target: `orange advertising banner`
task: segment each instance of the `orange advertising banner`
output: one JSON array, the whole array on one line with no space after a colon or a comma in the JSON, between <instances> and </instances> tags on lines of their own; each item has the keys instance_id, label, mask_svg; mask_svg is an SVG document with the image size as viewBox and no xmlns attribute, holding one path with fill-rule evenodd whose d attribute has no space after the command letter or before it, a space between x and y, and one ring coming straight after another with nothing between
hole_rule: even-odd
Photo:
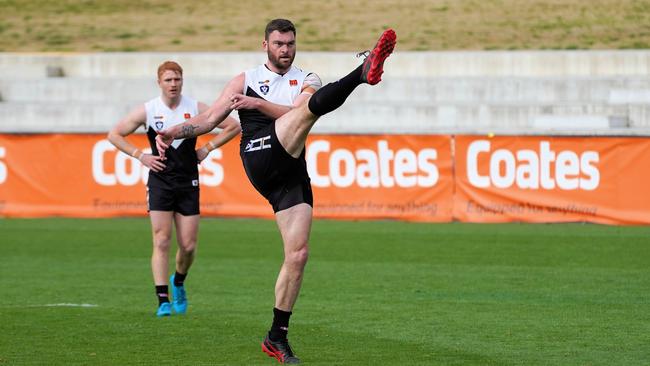
<instances>
[{"instance_id":1,"label":"orange advertising banner","mask_svg":"<svg viewBox=\"0 0 650 366\"><path fill-rule=\"evenodd\" d=\"M315 216L325 218L370 219L384 218L419 221L442 222L451 221L453 184L451 146L451 136L359 136L315 135L308 142L306 156L313 187ZM65 216L74 217L100 217L146 215L146 184L148 170L136 160L118 151L100 134L58 134L14 135L0 135L0 216L13 217ZM239 157L238 141L233 141L212 153L200 166L201 198L202 215L272 217L274 213L266 200L257 193L248 182ZM133 143L144 151L148 151L146 136L137 134L129 137ZM204 143L210 137L202 136L198 143Z\"/></svg>"},{"instance_id":2,"label":"orange advertising banner","mask_svg":"<svg viewBox=\"0 0 650 366\"><path fill-rule=\"evenodd\" d=\"M471 222L506 222L515 221L538 222L590 222L608 224L650 224L650 139L630 137L528 137L506 136L501 137L469 136L455 136L455 190L453 215L457 220Z\"/></svg>"},{"instance_id":3,"label":"orange advertising banner","mask_svg":"<svg viewBox=\"0 0 650 366\"><path fill-rule=\"evenodd\" d=\"M453 177L452 173L451 136L411 135L314 135L309 138L306 153L306 159L314 194L314 212L316 217L359 219L369 219L386 218L412 221L447 222L452 220Z\"/></svg>"},{"instance_id":4,"label":"orange advertising banner","mask_svg":"<svg viewBox=\"0 0 650 366\"><path fill-rule=\"evenodd\" d=\"M469 222L589 222L609 224L650 224L650 138L644 137L453 136L449 135L313 135L308 140L306 158L314 194L314 215L321 218L364 219L392 219L429 222L448 222L454 220ZM148 170L136 160L118 151L101 134L46 134L26 135L0 134L0 217L31 217L54 216L85 217L136 216L146 215L146 184ZM268 203L252 187L246 177L239 156L238 140L212 152L200 167L202 215L229 216L272 217L273 213ZM139 147L148 152L146 136L136 134L130 139ZM198 143L204 143L210 136L202 136Z\"/></svg>"},{"instance_id":5,"label":"orange advertising banner","mask_svg":"<svg viewBox=\"0 0 650 366\"><path fill-rule=\"evenodd\" d=\"M148 169L138 161L118 151L103 135L75 134L0 135L0 146L4 153L0 160L6 170L6 175L0 182L0 215L18 217L59 216L82 217L95 217L147 215L145 183L148 177ZM267 205L248 184L243 184L245 178L238 155L238 142L233 141L222 149L215 150L200 166L201 196L201 207L203 212L210 214L260 216L268 215ZM145 135L135 134L128 139L143 151L151 152ZM199 143L207 141L208 137L202 137Z\"/></svg>"}]
</instances>

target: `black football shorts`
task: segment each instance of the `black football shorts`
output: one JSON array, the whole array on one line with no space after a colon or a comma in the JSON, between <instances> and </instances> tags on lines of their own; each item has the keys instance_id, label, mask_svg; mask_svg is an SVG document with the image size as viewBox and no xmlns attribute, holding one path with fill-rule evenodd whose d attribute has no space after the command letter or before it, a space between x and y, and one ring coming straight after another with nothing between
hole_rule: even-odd
<instances>
[{"instance_id":1,"label":"black football shorts","mask_svg":"<svg viewBox=\"0 0 650 366\"><path fill-rule=\"evenodd\" d=\"M199 200L200 192L199 188L170 189L158 187L154 186L155 187L147 187L147 195L148 211L170 211L177 212L185 216L196 215L200 214L200 205Z\"/></svg>"},{"instance_id":2,"label":"black football shorts","mask_svg":"<svg viewBox=\"0 0 650 366\"><path fill-rule=\"evenodd\" d=\"M304 149L299 158L292 157L282 146L279 142L275 130L275 121L260 130L250 139L246 143L240 153L246 173L250 181L259 193L266 198L276 212L289 208L301 203L306 203L313 207L313 196L310 181L307 170Z\"/></svg>"}]
</instances>

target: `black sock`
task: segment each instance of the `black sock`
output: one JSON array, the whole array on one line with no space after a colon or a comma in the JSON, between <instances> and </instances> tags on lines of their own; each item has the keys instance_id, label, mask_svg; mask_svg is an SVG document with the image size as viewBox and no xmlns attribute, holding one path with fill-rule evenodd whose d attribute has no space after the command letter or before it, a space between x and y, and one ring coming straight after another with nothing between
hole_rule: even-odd
<instances>
[{"instance_id":1,"label":"black sock","mask_svg":"<svg viewBox=\"0 0 650 366\"><path fill-rule=\"evenodd\" d=\"M169 302L168 287L167 285L163 285L159 286L155 286L156 294L157 297L159 302L159 305L166 302Z\"/></svg>"},{"instance_id":2,"label":"black sock","mask_svg":"<svg viewBox=\"0 0 650 366\"><path fill-rule=\"evenodd\" d=\"M173 285L177 287L182 286L183 286L185 278L186 278L187 274L182 274L177 271L176 270L174 277Z\"/></svg>"},{"instance_id":3,"label":"black sock","mask_svg":"<svg viewBox=\"0 0 650 366\"><path fill-rule=\"evenodd\" d=\"M269 332L269 338L273 341L283 340L287 337L290 315L291 317L292 312L286 312L275 308L273 309L274 315L273 322L271 328Z\"/></svg>"},{"instance_id":4,"label":"black sock","mask_svg":"<svg viewBox=\"0 0 650 366\"><path fill-rule=\"evenodd\" d=\"M319 89L310 99L308 103L308 107L313 114L317 116L321 116L334 110L341 106L357 86L361 84L362 66L360 65L359 67L346 76L339 80L328 84Z\"/></svg>"}]
</instances>

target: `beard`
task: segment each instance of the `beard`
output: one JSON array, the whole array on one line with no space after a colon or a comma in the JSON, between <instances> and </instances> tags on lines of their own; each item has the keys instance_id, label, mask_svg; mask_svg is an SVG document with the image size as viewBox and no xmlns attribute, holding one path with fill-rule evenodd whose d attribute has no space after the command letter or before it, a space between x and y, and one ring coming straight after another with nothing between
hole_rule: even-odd
<instances>
[{"instance_id":1,"label":"beard","mask_svg":"<svg viewBox=\"0 0 650 366\"><path fill-rule=\"evenodd\" d=\"M269 51L267 51L268 59L272 65L276 68L281 71L285 71L285 72L289 70L292 64L295 57L295 53L292 55L288 55L288 60L287 58L283 58L277 57L274 55Z\"/></svg>"}]
</instances>

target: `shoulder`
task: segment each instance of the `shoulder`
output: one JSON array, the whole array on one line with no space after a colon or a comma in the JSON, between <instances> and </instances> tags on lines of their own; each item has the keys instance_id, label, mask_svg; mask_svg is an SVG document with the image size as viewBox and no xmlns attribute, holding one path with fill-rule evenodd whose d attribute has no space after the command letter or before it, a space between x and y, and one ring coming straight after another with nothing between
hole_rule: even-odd
<instances>
[{"instance_id":1,"label":"shoulder","mask_svg":"<svg viewBox=\"0 0 650 366\"><path fill-rule=\"evenodd\" d=\"M156 111L160 109L161 101L159 97L156 97L135 108L140 112L144 114L145 119L148 114L152 114L152 115L156 113Z\"/></svg>"},{"instance_id":2,"label":"shoulder","mask_svg":"<svg viewBox=\"0 0 650 366\"><path fill-rule=\"evenodd\" d=\"M183 94L182 94L181 98L182 102L180 103L196 104L197 102L197 100L191 97L187 96Z\"/></svg>"},{"instance_id":3,"label":"shoulder","mask_svg":"<svg viewBox=\"0 0 650 366\"><path fill-rule=\"evenodd\" d=\"M289 74L296 75L300 75L305 76L309 74L310 73L306 71L297 66L293 65L292 64L291 70L290 68Z\"/></svg>"},{"instance_id":4,"label":"shoulder","mask_svg":"<svg viewBox=\"0 0 650 366\"><path fill-rule=\"evenodd\" d=\"M230 80L227 85L227 88L238 90L239 90L243 89L246 81L249 77L247 73L247 71L246 71L237 75Z\"/></svg>"},{"instance_id":5,"label":"shoulder","mask_svg":"<svg viewBox=\"0 0 650 366\"><path fill-rule=\"evenodd\" d=\"M318 90L322 85L322 81L319 76L315 73L308 73L305 77L305 78L303 82L303 90L309 87L313 88L314 90Z\"/></svg>"},{"instance_id":6,"label":"shoulder","mask_svg":"<svg viewBox=\"0 0 650 366\"><path fill-rule=\"evenodd\" d=\"M187 109L195 111L194 113L200 113L200 107L199 109L200 102L197 100L191 97L187 96L183 94L181 98L181 105L185 107Z\"/></svg>"},{"instance_id":7,"label":"shoulder","mask_svg":"<svg viewBox=\"0 0 650 366\"><path fill-rule=\"evenodd\" d=\"M160 97L156 97L144 103L143 106L146 108L150 108L160 103Z\"/></svg>"},{"instance_id":8,"label":"shoulder","mask_svg":"<svg viewBox=\"0 0 650 366\"><path fill-rule=\"evenodd\" d=\"M259 75L263 74L269 70L262 64L261 64L254 67L246 70L241 73L240 75L244 76Z\"/></svg>"},{"instance_id":9,"label":"shoulder","mask_svg":"<svg viewBox=\"0 0 650 366\"><path fill-rule=\"evenodd\" d=\"M130 123L138 123L145 124L147 117L147 111L148 109L145 102L145 104L139 104L131 109L124 119Z\"/></svg>"}]
</instances>

